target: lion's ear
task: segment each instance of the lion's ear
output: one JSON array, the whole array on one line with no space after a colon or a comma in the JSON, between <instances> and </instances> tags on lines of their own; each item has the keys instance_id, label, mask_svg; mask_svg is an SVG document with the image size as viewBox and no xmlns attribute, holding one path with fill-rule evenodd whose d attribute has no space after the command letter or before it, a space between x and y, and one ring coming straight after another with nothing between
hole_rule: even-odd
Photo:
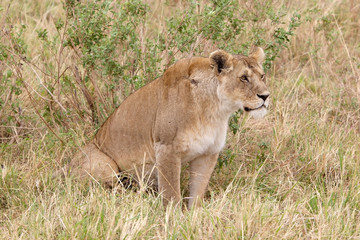
<instances>
[{"instance_id":1,"label":"lion's ear","mask_svg":"<svg viewBox=\"0 0 360 240\"><path fill-rule=\"evenodd\" d=\"M210 62L211 66L215 67L217 71L217 73L221 73L224 69L231 69L232 67L232 56L228 53L222 50L216 50L210 54Z\"/></svg>"},{"instance_id":2,"label":"lion's ear","mask_svg":"<svg viewBox=\"0 0 360 240\"><path fill-rule=\"evenodd\" d=\"M261 64L263 63L265 59L265 55L264 50L260 47L253 47L253 48L250 54L250 57L254 58L258 63L259 65L263 65Z\"/></svg>"}]
</instances>

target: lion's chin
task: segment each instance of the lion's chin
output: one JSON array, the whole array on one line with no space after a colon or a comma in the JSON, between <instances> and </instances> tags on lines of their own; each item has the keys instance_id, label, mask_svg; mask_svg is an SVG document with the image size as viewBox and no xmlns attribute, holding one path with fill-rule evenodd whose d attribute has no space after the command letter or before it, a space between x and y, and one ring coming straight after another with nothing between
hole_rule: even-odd
<instances>
[{"instance_id":1,"label":"lion's chin","mask_svg":"<svg viewBox=\"0 0 360 240\"><path fill-rule=\"evenodd\" d=\"M264 117L267 113L268 111L264 105L263 107L249 111L249 113L252 117L256 119L260 119Z\"/></svg>"}]
</instances>

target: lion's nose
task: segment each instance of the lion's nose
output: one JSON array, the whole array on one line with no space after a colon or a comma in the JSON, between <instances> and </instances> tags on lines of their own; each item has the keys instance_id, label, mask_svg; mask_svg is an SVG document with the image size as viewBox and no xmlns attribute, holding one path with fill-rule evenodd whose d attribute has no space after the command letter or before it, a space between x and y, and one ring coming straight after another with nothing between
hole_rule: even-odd
<instances>
[{"instance_id":1,"label":"lion's nose","mask_svg":"<svg viewBox=\"0 0 360 240\"><path fill-rule=\"evenodd\" d=\"M266 100L269 96L271 94L267 93L265 94L257 94L257 96L265 101L266 101Z\"/></svg>"}]
</instances>

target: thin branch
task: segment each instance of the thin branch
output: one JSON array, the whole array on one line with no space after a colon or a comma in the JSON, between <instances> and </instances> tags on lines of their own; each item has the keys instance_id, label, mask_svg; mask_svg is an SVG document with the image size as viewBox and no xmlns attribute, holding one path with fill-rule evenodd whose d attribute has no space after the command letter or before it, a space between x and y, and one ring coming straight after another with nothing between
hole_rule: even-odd
<instances>
[{"instance_id":1,"label":"thin branch","mask_svg":"<svg viewBox=\"0 0 360 240\"><path fill-rule=\"evenodd\" d=\"M23 84L28 95L30 99L30 101L37 114L47 127L55 136L55 137L59 139L64 146L65 144L65 143L55 132L49 125L41 115L37 108L36 109L36 104L33 102L35 102L32 96L27 87L27 85L24 81Z\"/></svg>"}]
</instances>

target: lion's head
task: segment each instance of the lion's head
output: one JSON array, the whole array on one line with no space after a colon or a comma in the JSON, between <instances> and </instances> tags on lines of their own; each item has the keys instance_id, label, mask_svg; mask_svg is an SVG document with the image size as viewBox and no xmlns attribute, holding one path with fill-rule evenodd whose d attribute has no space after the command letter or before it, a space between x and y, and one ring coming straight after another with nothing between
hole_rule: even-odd
<instances>
[{"instance_id":1,"label":"lion's head","mask_svg":"<svg viewBox=\"0 0 360 240\"><path fill-rule=\"evenodd\" d=\"M269 97L270 93L266 85L266 78L262 66L265 56L263 49L256 46L249 56L237 55L231 55L224 51L220 50L213 52L210 56L210 62L220 83L218 90L218 96L223 101L234 111L240 109L250 113L254 118L262 118L267 112L269 104Z\"/></svg>"}]
</instances>

